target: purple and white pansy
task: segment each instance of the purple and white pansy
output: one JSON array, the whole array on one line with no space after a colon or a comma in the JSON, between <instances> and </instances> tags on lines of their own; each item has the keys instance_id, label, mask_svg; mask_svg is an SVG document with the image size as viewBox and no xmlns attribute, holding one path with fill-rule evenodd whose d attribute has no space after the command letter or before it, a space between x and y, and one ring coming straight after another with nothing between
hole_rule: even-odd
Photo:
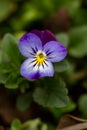
<instances>
[{"instance_id":1,"label":"purple and white pansy","mask_svg":"<svg viewBox=\"0 0 87 130\"><path fill-rule=\"evenodd\" d=\"M38 79L43 77L48 76L50 77L54 75L54 69L52 63L53 62L58 62L64 59L67 54L67 51L64 45L63 46L60 42L56 41L55 37L50 31L46 30L44 31L35 30L31 31L31 32L24 35L22 37L19 42L19 49L22 55L26 57L27 58L23 63L21 66L20 72L22 76L30 80L33 80Z\"/></svg>"}]
</instances>

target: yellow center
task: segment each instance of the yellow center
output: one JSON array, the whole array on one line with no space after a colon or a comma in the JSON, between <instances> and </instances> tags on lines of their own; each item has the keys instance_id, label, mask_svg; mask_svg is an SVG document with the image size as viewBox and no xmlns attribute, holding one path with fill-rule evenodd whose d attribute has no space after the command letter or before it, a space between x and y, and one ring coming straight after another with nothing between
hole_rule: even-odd
<instances>
[{"instance_id":1,"label":"yellow center","mask_svg":"<svg viewBox=\"0 0 87 130\"><path fill-rule=\"evenodd\" d=\"M46 58L46 54L44 52L40 51L36 54L36 60L37 64L40 64L41 65L45 62Z\"/></svg>"}]
</instances>

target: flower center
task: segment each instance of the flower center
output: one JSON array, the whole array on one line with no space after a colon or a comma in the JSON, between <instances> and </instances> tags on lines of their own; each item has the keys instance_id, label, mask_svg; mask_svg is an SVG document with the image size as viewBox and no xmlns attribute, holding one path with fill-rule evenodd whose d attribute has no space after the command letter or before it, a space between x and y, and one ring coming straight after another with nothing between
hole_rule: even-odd
<instances>
[{"instance_id":1,"label":"flower center","mask_svg":"<svg viewBox=\"0 0 87 130\"><path fill-rule=\"evenodd\" d=\"M46 58L46 54L42 51L38 51L36 55L36 62L41 65L45 62Z\"/></svg>"}]
</instances>

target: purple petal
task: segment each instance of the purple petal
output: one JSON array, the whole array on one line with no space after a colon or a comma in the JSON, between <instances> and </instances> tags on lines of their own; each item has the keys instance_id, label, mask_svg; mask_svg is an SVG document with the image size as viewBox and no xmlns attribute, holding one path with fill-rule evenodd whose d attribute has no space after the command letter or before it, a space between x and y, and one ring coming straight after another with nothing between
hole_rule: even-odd
<instances>
[{"instance_id":1,"label":"purple petal","mask_svg":"<svg viewBox=\"0 0 87 130\"><path fill-rule=\"evenodd\" d=\"M35 54L38 50L42 50L42 43L39 37L36 35L32 33L27 33L29 34L25 34L24 37L23 35L19 42L19 46L20 52L21 52L23 56L27 57L31 57L35 55Z\"/></svg>"},{"instance_id":2,"label":"purple petal","mask_svg":"<svg viewBox=\"0 0 87 130\"><path fill-rule=\"evenodd\" d=\"M21 68L20 72L22 76L28 79L33 80L35 79L35 75L36 77L37 79L37 75L39 77L38 71L38 67L33 65L35 64L33 61L33 59L28 58L30 59L25 60L21 66Z\"/></svg>"},{"instance_id":3,"label":"purple petal","mask_svg":"<svg viewBox=\"0 0 87 130\"><path fill-rule=\"evenodd\" d=\"M43 31L35 30L30 31L35 34L39 37L40 37L41 40L43 45L50 41L56 41L56 39L54 35L49 31L47 30Z\"/></svg>"},{"instance_id":4,"label":"purple petal","mask_svg":"<svg viewBox=\"0 0 87 130\"><path fill-rule=\"evenodd\" d=\"M47 55L47 59L52 62L58 62L64 59L67 54L67 50L66 50L65 46L58 42L54 41L51 41L47 43L44 45L44 50Z\"/></svg>"},{"instance_id":5,"label":"purple petal","mask_svg":"<svg viewBox=\"0 0 87 130\"><path fill-rule=\"evenodd\" d=\"M53 65L49 62L45 61L47 62L42 66L39 66L34 63L36 62L33 62L33 59L26 59L28 60L24 60L26 61L22 64L20 73L21 73L22 76L30 80L34 80L45 76L53 76L54 72Z\"/></svg>"},{"instance_id":6,"label":"purple petal","mask_svg":"<svg viewBox=\"0 0 87 130\"><path fill-rule=\"evenodd\" d=\"M31 33L33 33L39 37L41 40L42 31L38 30L32 30Z\"/></svg>"},{"instance_id":7,"label":"purple petal","mask_svg":"<svg viewBox=\"0 0 87 130\"><path fill-rule=\"evenodd\" d=\"M40 77L46 77L44 76L52 77L54 74L54 69L52 63L48 61L45 61L44 65L40 66L39 69Z\"/></svg>"},{"instance_id":8,"label":"purple petal","mask_svg":"<svg viewBox=\"0 0 87 130\"><path fill-rule=\"evenodd\" d=\"M42 32L42 38L41 38L43 45L50 41L56 41L56 38L55 37L50 31L46 30Z\"/></svg>"}]
</instances>

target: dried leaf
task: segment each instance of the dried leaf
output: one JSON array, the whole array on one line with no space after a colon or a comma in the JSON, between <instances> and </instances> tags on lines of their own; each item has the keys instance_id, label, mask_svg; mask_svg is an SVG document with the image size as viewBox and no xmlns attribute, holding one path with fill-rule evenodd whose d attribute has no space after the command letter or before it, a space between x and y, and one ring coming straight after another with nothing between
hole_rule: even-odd
<instances>
[{"instance_id":1,"label":"dried leaf","mask_svg":"<svg viewBox=\"0 0 87 130\"><path fill-rule=\"evenodd\" d=\"M71 115L64 115L60 120L59 124L56 130L83 130L83 128L87 128L87 120L82 119Z\"/></svg>"}]
</instances>

